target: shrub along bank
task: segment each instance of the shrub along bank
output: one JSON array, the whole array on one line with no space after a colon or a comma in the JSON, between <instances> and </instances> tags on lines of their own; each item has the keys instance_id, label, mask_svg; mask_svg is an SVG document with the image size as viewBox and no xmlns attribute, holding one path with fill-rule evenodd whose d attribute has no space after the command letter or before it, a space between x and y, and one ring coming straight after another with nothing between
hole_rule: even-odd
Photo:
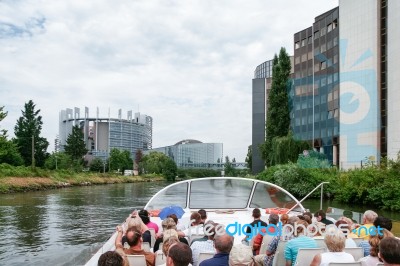
<instances>
[{"instance_id":1,"label":"shrub along bank","mask_svg":"<svg viewBox=\"0 0 400 266\"><path fill-rule=\"evenodd\" d=\"M385 161L379 166L370 165L361 169L356 169L345 171L340 171L335 168L315 169L305 169L293 163L282 165L278 165L270 167L255 178L267 181L283 187L296 197L300 198L306 195L321 182L331 182L327 185L324 185L324 197L334 198L340 202L364 204L378 207L379 208L400 211L400 160L387 162ZM319 197L319 189L311 196Z\"/></svg>"},{"instance_id":2,"label":"shrub along bank","mask_svg":"<svg viewBox=\"0 0 400 266\"><path fill-rule=\"evenodd\" d=\"M25 192L25 191L40 190L72 186L78 186L100 184L125 183L156 181L165 180L162 176L151 175L137 176L122 176L121 174L84 172L77 172L66 170L48 170L37 168L33 170L29 167L19 166L15 167L7 164L0 164L0 193Z\"/></svg>"}]
</instances>

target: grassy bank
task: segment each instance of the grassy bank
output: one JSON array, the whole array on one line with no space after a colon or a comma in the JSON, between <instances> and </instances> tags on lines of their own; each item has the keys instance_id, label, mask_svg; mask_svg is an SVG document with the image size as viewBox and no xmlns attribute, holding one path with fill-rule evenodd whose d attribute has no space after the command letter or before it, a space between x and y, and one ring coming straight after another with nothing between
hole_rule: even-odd
<instances>
[{"instance_id":1,"label":"grassy bank","mask_svg":"<svg viewBox=\"0 0 400 266\"><path fill-rule=\"evenodd\" d=\"M107 184L122 183L144 182L159 181L165 180L162 176L157 176L153 175L149 176L123 176L119 174L82 172L79 173L71 171L54 171L37 168L34 170L28 167L15 167L1 163L0 168L0 193L4 194L5 193L22 192L40 190L59 188L73 186L81 186Z\"/></svg>"}]
</instances>

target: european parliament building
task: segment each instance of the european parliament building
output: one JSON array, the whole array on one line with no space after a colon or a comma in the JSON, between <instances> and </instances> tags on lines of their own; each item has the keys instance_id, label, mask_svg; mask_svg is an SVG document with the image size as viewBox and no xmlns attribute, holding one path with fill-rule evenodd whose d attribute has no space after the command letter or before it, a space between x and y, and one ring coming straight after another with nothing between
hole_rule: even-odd
<instances>
[{"instance_id":1,"label":"european parliament building","mask_svg":"<svg viewBox=\"0 0 400 266\"><path fill-rule=\"evenodd\" d=\"M77 125L83 130L85 144L89 154L102 159L107 159L112 148L116 148L120 150L128 150L134 158L137 149L144 151L152 148L152 117L139 113L134 114L128 110L126 118L122 118L122 109L118 110L118 117L112 118L108 111L108 117L100 116L98 107L95 116L89 116L89 107L85 107L84 115L81 117L80 109L75 107L74 109L68 109L60 111L59 116L59 150L63 151L69 134L71 134L73 126Z\"/></svg>"},{"instance_id":2,"label":"european parliament building","mask_svg":"<svg viewBox=\"0 0 400 266\"><path fill-rule=\"evenodd\" d=\"M220 168L220 165L223 164L223 143L203 143L200 141L191 139L187 139L178 142L174 145L156 148L150 151L155 151L163 153L173 159L177 165L178 168Z\"/></svg>"},{"instance_id":3,"label":"european parliament building","mask_svg":"<svg viewBox=\"0 0 400 266\"><path fill-rule=\"evenodd\" d=\"M386 156L391 159L396 159L400 149L400 125L398 115L400 111L400 92L397 87L400 80L400 70L398 66L400 59L400 32L397 27L400 23L400 0L339 0L339 6L316 17L314 23L309 27L294 34L293 43L294 62L291 86L288 90L291 107L291 129L297 139L308 140L315 150L325 154L331 163L342 169L360 167L367 160L378 162L382 156ZM265 139L265 129L259 125L265 124L268 103L267 90L272 74L267 61L256 68L255 76L253 80L253 130L252 134L253 160L253 172L257 173L265 169L258 147ZM265 83L265 93L260 87ZM266 68L264 72L259 70Z\"/></svg>"}]
</instances>

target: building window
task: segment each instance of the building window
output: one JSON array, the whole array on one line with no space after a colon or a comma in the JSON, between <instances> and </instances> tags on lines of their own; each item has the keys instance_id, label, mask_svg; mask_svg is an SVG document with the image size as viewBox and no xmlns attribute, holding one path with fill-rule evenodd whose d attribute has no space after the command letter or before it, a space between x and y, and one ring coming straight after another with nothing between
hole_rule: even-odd
<instances>
[{"instance_id":1,"label":"building window","mask_svg":"<svg viewBox=\"0 0 400 266\"><path fill-rule=\"evenodd\" d=\"M297 56L295 59L295 64L299 64L300 62L300 56Z\"/></svg>"},{"instance_id":2,"label":"building window","mask_svg":"<svg viewBox=\"0 0 400 266\"><path fill-rule=\"evenodd\" d=\"M314 34L314 39L318 39L320 36L320 32L319 31L315 31Z\"/></svg>"},{"instance_id":3,"label":"building window","mask_svg":"<svg viewBox=\"0 0 400 266\"><path fill-rule=\"evenodd\" d=\"M312 36L309 36L308 39L308 44L312 44Z\"/></svg>"},{"instance_id":4,"label":"building window","mask_svg":"<svg viewBox=\"0 0 400 266\"><path fill-rule=\"evenodd\" d=\"M326 69L326 61L324 61L320 63L321 67L319 68L322 70Z\"/></svg>"},{"instance_id":5,"label":"building window","mask_svg":"<svg viewBox=\"0 0 400 266\"><path fill-rule=\"evenodd\" d=\"M301 48L300 47L300 42L295 42L295 49Z\"/></svg>"},{"instance_id":6,"label":"building window","mask_svg":"<svg viewBox=\"0 0 400 266\"><path fill-rule=\"evenodd\" d=\"M326 33L326 27L324 27L320 29L320 31L321 33L320 32L321 37L325 35Z\"/></svg>"},{"instance_id":7,"label":"building window","mask_svg":"<svg viewBox=\"0 0 400 266\"><path fill-rule=\"evenodd\" d=\"M303 39L301 43L301 45L302 47L306 45L306 39Z\"/></svg>"},{"instance_id":8,"label":"building window","mask_svg":"<svg viewBox=\"0 0 400 266\"><path fill-rule=\"evenodd\" d=\"M333 27L332 23L328 24L327 28L327 32L328 32L332 31Z\"/></svg>"}]
</instances>

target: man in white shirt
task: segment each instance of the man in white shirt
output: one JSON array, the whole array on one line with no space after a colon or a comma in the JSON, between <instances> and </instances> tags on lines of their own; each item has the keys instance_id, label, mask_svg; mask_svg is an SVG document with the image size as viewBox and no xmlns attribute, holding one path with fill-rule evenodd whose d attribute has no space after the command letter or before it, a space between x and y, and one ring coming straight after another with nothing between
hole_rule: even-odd
<instances>
[{"instance_id":1,"label":"man in white shirt","mask_svg":"<svg viewBox=\"0 0 400 266\"><path fill-rule=\"evenodd\" d=\"M207 222L204 227L205 230L207 230L208 240L204 241L197 241L195 242L191 245L193 262L193 266L198 266L199 264L199 259L200 253L215 253L214 243L215 229L215 228L218 224L211 222L209 223Z\"/></svg>"}]
</instances>

